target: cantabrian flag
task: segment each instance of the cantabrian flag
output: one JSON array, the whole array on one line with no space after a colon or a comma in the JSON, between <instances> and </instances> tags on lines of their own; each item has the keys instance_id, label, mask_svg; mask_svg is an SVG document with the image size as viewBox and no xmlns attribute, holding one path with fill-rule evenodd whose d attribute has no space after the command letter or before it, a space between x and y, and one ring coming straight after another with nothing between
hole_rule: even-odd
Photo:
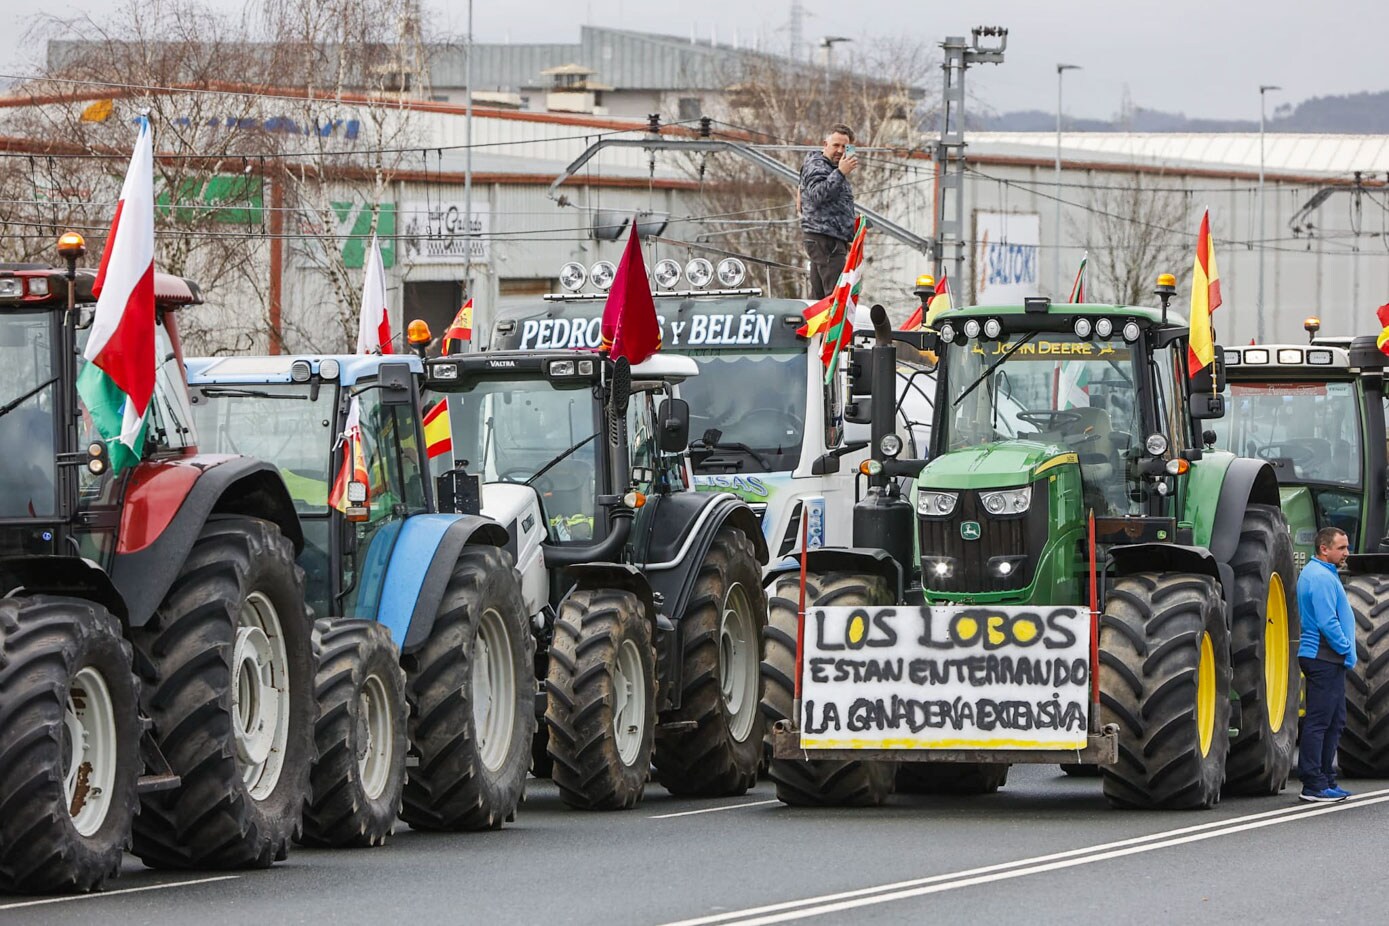
<instances>
[{"instance_id":1,"label":"cantabrian flag","mask_svg":"<svg viewBox=\"0 0 1389 926\"><path fill-rule=\"evenodd\" d=\"M455 352L462 344L471 342L472 336L473 314L473 299L469 298L461 308L444 334L442 345L442 353L446 356Z\"/></svg>"},{"instance_id":2,"label":"cantabrian flag","mask_svg":"<svg viewBox=\"0 0 1389 926\"><path fill-rule=\"evenodd\" d=\"M448 400L445 396L425 412L423 422L427 458L432 459L452 451L451 426L448 404Z\"/></svg>"},{"instance_id":3,"label":"cantabrian flag","mask_svg":"<svg viewBox=\"0 0 1389 926\"><path fill-rule=\"evenodd\" d=\"M802 314L805 319L805 323L797 329L796 335L807 338L812 337L824 329L828 323L834 298L832 294L802 310Z\"/></svg>"},{"instance_id":4,"label":"cantabrian flag","mask_svg":"<svg viewBox=\"0 0 1389 926\"><path fill-rule=\"evenodd\" d=\"M1389 354L1389 304L1381 306L1377 311L1377 316L1382 328L1377 338L1377 345L1382 352Z\"/></svg>"},{"instance_id":5,"label":"cantabrian flag","mask_svg":"<svg viewBox=\"0 0 1389 926\"><path fill-rule=\"evenodd\" d=\"M1201 221L1193 269L1190 305L1190 329L1188 353L1188 364L1189 376L1193 376L1214 361L1215 352L1211 318L1213 313L1221 304L1220 286L1213 240L1210 232L1208 208Z\"/></svg>"},{"instance_id":6,"label":"cantabrian flag","mask_svg":"<svg viewBox=\"0 0 1389 926\"><path fill-rule=\"evenodd\" d=\"M1072 304L1081 304L1086 302L1085 287L1085 277L1088 259L1088 253L1082 257L1073 285L1068 302Z\"/></svg>"},{"instance_id":7,"label":"cantabrian flag","mask_svg":"<svg viewBox=\"0 0 1389 926\"><path fill-rule=\"evenodd\" d=\"M361 311L356 353L361 354L393 354L391 332L388 308L384 265L377 237L373 234L366 252L366 263L361 303Z\"/></svg>"}]
</instances>

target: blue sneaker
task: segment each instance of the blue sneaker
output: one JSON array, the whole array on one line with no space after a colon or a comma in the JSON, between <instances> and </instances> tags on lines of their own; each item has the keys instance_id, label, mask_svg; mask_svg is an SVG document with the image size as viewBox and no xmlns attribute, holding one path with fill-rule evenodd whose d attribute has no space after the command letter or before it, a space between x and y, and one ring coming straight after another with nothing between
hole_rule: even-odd
<instances>
[{"instance_id":1,"label":"blue sneaker","mask_svg":"<svg viewBox=\"0 0 1389 926\"><path fill-rule=\"evenodd\" d=\"M1306 802L1332 803L1346 800L1349 794L1338 789L1326 789L1315 791L1304 787L1299 796L1300 800Z\"/></svg>"},{"instance_id":2,"label":"blue sneaker","mask_svg":"<svg viewBox=\"0 0 1389 926\"><path fill-rule=\"evenodd\" d=\"M1326 789L1327 793L1332 793L1343 799L1350 797L1352 793L1336 785L1333 785Z\"/></svg>"}]
</instances>

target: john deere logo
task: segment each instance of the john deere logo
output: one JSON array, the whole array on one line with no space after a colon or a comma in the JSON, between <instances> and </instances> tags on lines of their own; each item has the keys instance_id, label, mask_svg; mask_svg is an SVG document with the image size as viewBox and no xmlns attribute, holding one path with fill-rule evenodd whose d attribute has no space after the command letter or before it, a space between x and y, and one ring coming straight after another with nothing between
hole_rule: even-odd
<instances>
[{"instance_id":1,"label":"john deere logo","mask_svg":"<svg viewBox=\"0 0 1389 926\"><path fill-rule=\"evenodd\" d=\"M974 521L963 521L960 526L960 534L963 540L971 541L978 540L981 535L981 527L979 523Z\"/></svg>"}]
</instances>

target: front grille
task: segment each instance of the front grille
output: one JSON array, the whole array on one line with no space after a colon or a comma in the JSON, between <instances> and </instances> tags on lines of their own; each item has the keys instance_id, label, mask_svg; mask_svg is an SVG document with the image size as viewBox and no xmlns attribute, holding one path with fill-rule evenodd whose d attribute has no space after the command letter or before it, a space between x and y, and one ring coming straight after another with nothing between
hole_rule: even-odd
<instances>
[{"instance_id":1,"label":"front grille","mask_svg":"<svg viewBox=\"0 0 1389 926\"><path fill-rule=\"evenodd\" d=\"M1038 558L1045 544L1048 512L1047 483L1034 484L1031 507L1023 516L999 518L986 513L976 491L962 490L954 513L946 518L919 518L921 555L924 567L932 557L947 557L953 560L953 573L945 577L934 574L929 568L923 568L923 587L934 592L980 593L1017 590L1026 587L1033 579ZM990 575L986 567L990 559L999 556L1026 557L1022 565L1006 577ZM962 525L970 520L980 525L979 540L965 540L962 535Z\"/></svg>"}]
</instances>

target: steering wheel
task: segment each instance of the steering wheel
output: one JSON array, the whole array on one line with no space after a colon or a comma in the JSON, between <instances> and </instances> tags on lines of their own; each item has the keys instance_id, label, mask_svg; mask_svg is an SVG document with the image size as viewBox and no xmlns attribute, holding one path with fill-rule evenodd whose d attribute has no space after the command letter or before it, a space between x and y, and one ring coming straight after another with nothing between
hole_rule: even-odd
<instances>
[{"instance_id":1,"label":"steering wheel","mask_svg":"<svg viewBox=\"0 0 1389 926\"><path fill-rule=\"evenodd\" d=\"M1261 458L1268 460L1283 458L1290 460L1295 467L1303 467L1315 461L1317 455L1315 450L1304 443L1297 441L1285 441L1280 443L1269 444L1257 449L1256 454Z\"/></svg>"},{"instance_id":2,"label":"steering wheel","mask_svg":"<svg viewBox=\"0 0 1389 926\"><path fill-rule=\"evenodd\" d=\"M499 474L498 479L503 482L507 482L520 484L524 484L534 476L533 471L523 467L512 467Z\"/></svg>"},{"instance_id":3,"label":"steering wheel","mask_svg":"<svg viewBox=\"0 0 1389 926\"><path fill-rule=\"evenodd\" d=\"M762 428L748 426L753 430L759 431L768 430L776 430L780 436L793 427L797 431L803 432L803 419L788 411L767 407L753 409L743 414L738 423L743 424L759 416L770 419Z\"/></svg>"},{"instance_id":4,"label":"steering wheel","mask_svg":"<svg viewBox=\"0 0 1389 926\"><path fill-rule=\"evenodd\" d=\"M1020 420L1035 427L1040 431L1057 429L1062 430L1066 424L1077 424L1084 420L1083 415L1073 410L1043 410L1037 411L1030 410L1017 413L1016 417ZM1059 426L1053 429L1053 425Z\"/></svg>"}]
</instances>

